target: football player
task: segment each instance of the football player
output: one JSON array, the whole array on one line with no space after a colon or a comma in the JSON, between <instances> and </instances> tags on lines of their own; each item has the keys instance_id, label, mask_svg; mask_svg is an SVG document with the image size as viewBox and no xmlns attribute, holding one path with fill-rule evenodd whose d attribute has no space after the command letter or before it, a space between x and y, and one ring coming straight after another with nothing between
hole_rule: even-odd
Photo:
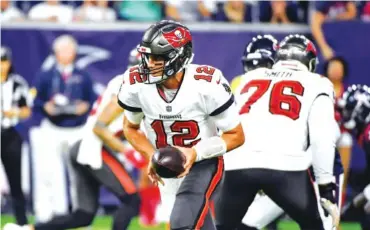
<instances>
[{"instance_id":1,"label":"football player","mask_svg":"<svg viewBox=\"0 0 370 230\"><path fill-rule=\"evenodd\" d=\"M278 41L271 35L259 35L251 39L253 40L246 45L242 58L242 64L244 73L260 68L266 68L271 69L274 63L275 54L278 46ZM247 213L243 218L241 226L238 227L238 230L247 229L263 228L269 224L279 216L285 212L267 196L261 192L262 193L257 194ZM231 88L234 93L240 85L240 83L245 75L241 75L234 78L231 83ZM226 165L225 171L233 170L233 164L231 163ZM242 151L242 148L237 148L231 152ZM227 163L228 159L226 154L225 160Z\"/></svg>"},{"instance_id":2,"label":"football player","mask_svg":"<svg viewBox=\"0 0 370 230\"><path fill-rule=\"evenodd\" d=\"M251 42L247 44L242 60L243 68L246 72L259 68L267 68L271 69L274 63L275 54L278 46L277 40L270 35L260 35L254 38L253 38ZM242 225L238 227L238 230L243 230L262 229L284 214L284 211L266 195L262 193L256 195L255 199L249 208L247 213L242 220ZM334 167L335 181L337 185L336 190L336 205L337 203L340 211L341 202L340 198L341 198L343 182L343 168L341 162L340 155L336 152ZM326 218L323 214L322 216L324 221L325 229L331 229L332 223L331 218ZM239 77L239 79L235 78L232 84L232 87L234 82L235 91L238 87L241 80L245 75ZM226 171L234 169L232 164L226 164ZM239 148L232 151L241 151L243 148ZM228 159L226 155L225 159L226 163ZM238 82L234 81L237 79Z\"/></svg>"},{"instance_id":3,"label":"football player","mask_svg":"<svg viewBox=\"0 0 370 230\"><path fill-rule=\"evenodd\" d=\"M259 35L252 38L252 41L247 44L245 48L243 53L242 60L243 72L246 73L257 68L271 68L274 63L274 54L278 46L278 41L271 35ZM230 85L233 93L235 92L241 81L243 75L241 75L233 78Z\"/></svg>"},{"instance_id":4,"label":"football player","mask_svg":"<svg viewBox=\"0 0 370 230\"><path fill-rule=\"evenodd\" d=\"M99 206L99 196L100 186L102 185L109 189L122 203L115 214L112 229L117 230L127 229L132 218L139 213L140 200L136 186L128 172L134 167L139 168L147 166L147 161L127 143L123 140L122 124L123 114L123 109L117 104L117 95L120 85L123 80L123 75L119 75L111 80L103 94L97 100L94 104L85 126L85 133L82 139L73 146L67 156L68 169L71 179L71 192L73 209L72 213L62 216L57 216L45 223L37 224L33 226L20 226L13 224L6 224L4 230L61 230L88 226L92 223ZM130 59L129 65L135 64L134 59Z\"/></svg>"},{"instance_id":5,"label":"football player","mask_svg":"<svg viewBox=\"0 0 370 230\"><path fill-rule=\"evenodd\" d=\"M340 120L346 130L350 131L354 137L358 140L358 142L363 149L365 154L367 165L363 178L365 179L365 184L368 184L361 193L357 195L351 203L349 208L354 208L360 211L358 216L362 225L363 229L368 229L370 225L370 88L365 85L350 85L338 100L337 104L340 115Z\"/></svg>"},{"instance_id":6,"label":"football player","mask_svg":"<svg viewBox=\"0 0 370 230\"><path fill-rule=\"evenodd\" d=\"M162 204L170 211L170 229L201 229L211 230L215 228L209 209L209 203L211 198L221 181L223 174L223 159L222 155L244 143L244 135L231 91L228 83L221 71L211 66L190 64L193 58L192 45L192 36L188 28L181 24L174 21L163 20L149 27L144 34L138 50L142 57L142 66L132 68L126 71L119 95L119 104L125 109L124 132L127 139L136 150L146 155L149 160L158 149L167 146L177 146L184 154L186 161L184 165L185 170L178 178L162 179L155 172L150 161L148 168L148 173L154 184L159 184ZM143 120L147 136L142 133L139 128ZM218 129L222 131L222 135L218 137Z\"/></svg>"},{"instance_id":7,"label":"football player","mask_svg":"<svg viewBox=\"0 0 370 230\"><path fill-rule=\"evenodd\" d=\"M269 197L295 220L300 225L301 229L324 229L313 184L308 171L312 161L316 179L319 187L322 204L335 220L335 225L339 223L337 210L335 204L333 166L338 127L334 118L334 109L333 86L328 80L314 73L317 61L316 50L312 42L301 35L289 35L282 41L276 54L276 62L271 70L266 68L260 68L249 72L242 78L240 87L236 94L239 111L242 121L248 143L242 146L240 151L235 151L228 154L225 163L227 169L229 164L233 166L233 171L226 171L222 195L216 209L217 221L219 230L233 229L237 227L254 199L257 192L262 189ZM306 154L309 146L313 154Z\"/></svg>"}]
</instances>

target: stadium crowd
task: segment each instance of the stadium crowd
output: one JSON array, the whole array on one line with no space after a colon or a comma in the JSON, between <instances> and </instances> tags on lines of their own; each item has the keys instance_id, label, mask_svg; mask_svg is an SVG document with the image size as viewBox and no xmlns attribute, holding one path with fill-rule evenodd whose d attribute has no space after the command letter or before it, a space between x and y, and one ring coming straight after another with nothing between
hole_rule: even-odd
<instances>
[{"instance_id":1,"label":"stadium crowd","mask_svg":"<svg viewBox=\"0 0 370 230\"><path fill-rule=\"evenodd\" d=\"M128 21L157 21L166 18L184 22L205 21L213 21L237 23L250 22L289 23L297 23L308 24L310 15L309 12L316 11L326 15L325 19L333 20L349 20L356 19L369 20L370 14L370 6L368 1L358 1L354 2L346 1L322 1L318 2L300 1L272 1L236 0L201 0L195 1L173 0L135 1L109 1L105 0L65 1L52 0L40 1L14 1L5 0L1 2L1 15L2 21L27 20L67 23L74 21L97 22Z\"/></svg>"}]
</instances>

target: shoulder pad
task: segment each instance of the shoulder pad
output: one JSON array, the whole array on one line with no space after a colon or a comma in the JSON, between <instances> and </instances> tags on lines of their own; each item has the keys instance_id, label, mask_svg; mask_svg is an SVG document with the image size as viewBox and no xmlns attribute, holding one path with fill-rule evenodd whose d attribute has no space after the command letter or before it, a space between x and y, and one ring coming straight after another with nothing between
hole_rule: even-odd
<instances>
[{"instance_id":1,"label":"shoulder pad","mask_svg":"<svg viewBox=\"0 0 370 230\"><path fill-rule=\"evenodd\" d=\"M193 76L188 76L189 78L193 78L195 81L203 86L204 84L209 85L209 83L214 83L219 84L223 74L222 73L220 70L212 66L206 65L191 65L191 72Z\"/></svg>"},{"instance_id":2,"label":"shoulder pad","mask_svg":"<svg viewBox=\"0 0 370 230\"><path fill-rule=\"evenodd\" d=\"M111 90L117 94L119 90L119 88L123 82L124 74L121 74L114 77L114 78L109 81L107 85L106 90Z\"/></svg>"},{"instance_id":3,"label":"shoulder pad","mask_svg":"<svg viewBox=\"0 0 370 230\"><path fill-rule=\"evenodd\" d=\"M126 71L123 75L123 84L133 85L137 85L141 83L143 83L143 79L139 72L138 65L136 65L126 70Z\"/></svg>"}]
</instances>

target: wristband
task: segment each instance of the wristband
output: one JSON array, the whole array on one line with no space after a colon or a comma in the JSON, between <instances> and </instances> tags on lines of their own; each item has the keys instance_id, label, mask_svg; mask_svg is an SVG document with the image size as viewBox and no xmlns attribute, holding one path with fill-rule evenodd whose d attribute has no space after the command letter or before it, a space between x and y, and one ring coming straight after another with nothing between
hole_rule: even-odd
<instances>
[{"instance_id":1,"label":"wristband","mask_svg":"<svg viewBox=\"0 0 370 230\"><path fill-rule=\"evenodd\" d=\"M214 136L207 139L202 140L196 144L193 148L194 148L197 154L196 162L206 159L212 158L224 155L227 151L227 147L225 142L222 138L218 136Z\"/></svg>"}]
</instances>

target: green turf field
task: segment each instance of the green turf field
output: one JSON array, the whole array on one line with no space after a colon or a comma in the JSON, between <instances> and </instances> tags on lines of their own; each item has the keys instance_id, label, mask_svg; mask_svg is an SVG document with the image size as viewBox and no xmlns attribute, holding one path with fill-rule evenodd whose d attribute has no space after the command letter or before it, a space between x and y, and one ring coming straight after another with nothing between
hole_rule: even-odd
<instances>
[{"instance_id":1,"label":"green turf field","mask_svg":"<svg viewBox=\"0 0 370 230\"><path fill-rule=\"evenodd\" d=\"M86 228L84 229L91 230L110 230L111 222L111 218L107 216L100 216L96 218L95 219L95 220L92 227L90 228ZM142 229L149 230L163 230L165 229L164 225L160 225L157 227L151 228L141 227L139 224L137 219L135 219L133 223L131 225L129 229L130 230L138 230ZM279 225L279 229L284 230L299 230L298 226L294 223L289 221L282 221ZM347 223L343 223L340 230L361 230L361 227L357 224ZM10 216L6 215L2 215L1 218L1 227L3 227L5 223L12 222L14 222L14 218Z\"/></svg>"}]
</instances>

